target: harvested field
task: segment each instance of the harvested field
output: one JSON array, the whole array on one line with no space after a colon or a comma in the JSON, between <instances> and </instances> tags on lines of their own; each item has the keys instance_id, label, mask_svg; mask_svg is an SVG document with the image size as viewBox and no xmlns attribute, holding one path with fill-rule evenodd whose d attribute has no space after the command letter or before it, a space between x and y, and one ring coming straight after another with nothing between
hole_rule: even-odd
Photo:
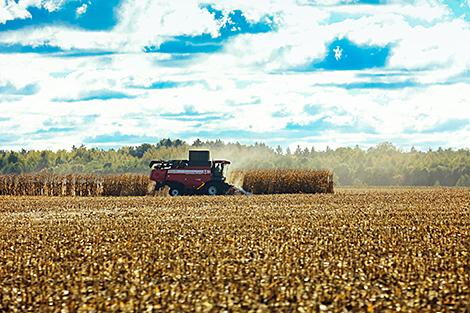
<instances>
[{"instance_id":1,"label":"harvested field","mask_svg":"<svg viewBox=\"0 0 470 313\"><path fill-rule=\"evenodd\" d=\"M470 188L447 188L371 189L337 188L335 194L301 194L289 195L172 197L0 197L0 311L73 312L119 311L124 312L163 311L184 311L207 312L226 311L361 312L466 312L470 311Z\"/></svg>"}]
</instances>

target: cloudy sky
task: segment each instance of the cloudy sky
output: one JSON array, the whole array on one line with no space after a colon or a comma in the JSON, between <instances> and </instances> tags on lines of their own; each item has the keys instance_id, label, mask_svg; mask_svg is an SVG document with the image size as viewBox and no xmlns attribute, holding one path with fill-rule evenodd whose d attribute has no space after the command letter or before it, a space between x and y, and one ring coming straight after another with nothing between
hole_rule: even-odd
<instances>
[{"instance_id":1,"label":"cloudy sky","mask_svg":"<svg viewBox=\"0 0 470 313\"><path fill-rule=\"evenodd\" d=\"M331 148L357 145L366 148L387 140L408 150L412 145L423 150L440 147L470 148L470 4L468 0L207 0L0 0L0 149L69 149L74 145L106 148L157 142L162 138L182 139L190 143L197 138L249 144L262 141L271 146Z\"/></svg>"}]
</instances>

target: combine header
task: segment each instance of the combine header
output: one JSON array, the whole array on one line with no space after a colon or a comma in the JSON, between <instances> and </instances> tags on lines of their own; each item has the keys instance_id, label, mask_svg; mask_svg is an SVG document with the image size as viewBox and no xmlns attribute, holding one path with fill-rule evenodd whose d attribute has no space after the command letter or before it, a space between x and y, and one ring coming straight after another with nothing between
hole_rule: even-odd
<instances>
[{"instance_id":1,"label":"combine header","mask_svg":"<svg viewBox=\"0 0 470 313\"><path fill-rule=\"evenodd\" d=\"M164 186L170 186L170 195L175 196L181 195L198 194L214 195L233 194L240 190L228 184L224 175L225 166L231 163L227 160L210 160L210 152L206 150L191 150L189 153L189 160L168 160L151 161L148 167L152 168L150 179L156 182L155 191Z\"/></svg>"}]
</instances>

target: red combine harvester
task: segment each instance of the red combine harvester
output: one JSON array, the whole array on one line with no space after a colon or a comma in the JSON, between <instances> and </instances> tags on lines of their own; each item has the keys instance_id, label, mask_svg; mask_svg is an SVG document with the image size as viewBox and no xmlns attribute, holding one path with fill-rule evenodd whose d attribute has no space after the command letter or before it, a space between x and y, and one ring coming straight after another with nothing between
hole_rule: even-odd
<instances>
[{"instance_id":1,"label":"red combine harvester","mask_svg":"<svg viewBox=\"0 0 470 313\"><path fill-rule=\"evenodd\" d=\"M226 183L224 173L225 165L231 164L228 160L210 160L210 152L206 150L191 150L189 153L189 160L165 160L151 161L148 167L152 168L150 179L156 182L155 191L164 186L170 186L170 195L175 196L193 194L220 195L234 192L232 186Z\"/></svg>"}]
</instances>

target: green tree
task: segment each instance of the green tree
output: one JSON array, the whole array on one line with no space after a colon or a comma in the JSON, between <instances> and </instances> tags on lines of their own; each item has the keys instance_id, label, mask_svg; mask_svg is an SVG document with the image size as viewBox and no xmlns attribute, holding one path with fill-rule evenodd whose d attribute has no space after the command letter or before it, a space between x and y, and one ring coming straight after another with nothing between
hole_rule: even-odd
<instances>
[{"instance_id":1,"label":"green tree","mask_svg":"<svg viewBox=\"0 0 470 313\"><path fill-rule=\"evenodd\" d=\"M52 151L48 150L46 150L41 152L39 162L38 162L35 170L38 171L40 171L44 169L48 169L52 168L55 164L55 155Z\"/></svg>"},{"instance_id":2,"label":"green tree","mask_svg":"<svg viewBox=\"0 0 470 313\"><path fill-rule=\"evenodd\" d=\"M456 185L458 187L470 187L470 175L466 174L462 176L461 176L457 182Z\"/></svg>"},{"instance_id":3,"label":"green tree","mask_svg":"<svg viewBox=\"0 0 470 313\"><path fill-rule=\"evenodd\" d=\"M193 142L192 146L197 147L197 148L202 147L203 143L199 138L197 139Z\"/></svg>"},{"instance_id":4,"label":"green tree","mask_svg":"<svg viewBox=\"0 0 470 313\"><path fill-rule=\"evenodd\" d=\"M344 163L341 163L333 169L333 173L337 175L339 185L344 186L349 185L353 185L354 178L351 172L350 166Z\"/></svg>"},{"instance_id":5,"label":"green tree","mask_svg":"<svg viewBox=\"0 0 470 313\"><path fill-rule=\"evenodd\" d=\"M302 149L298 146L293 155L288 147L284 153L279 145L276 149L258 142L253 145L243 145L238 142L225 144L221 139L203 142L196 139L191 147L180 139L172 140L169 138L160 140L156 145L146 143L136 146L105 150L97 148L86 148L83 144L68 151L64 149L55 152L48 150L39 151L22 149L20 152L0 150L0 173L28 173L47 168L57 173L87 172L100 173L119 173L132 172L149 173L148 165L151 160L166 159L187 159L189 149L196 147L210 150L212 158L232 160L231 168L242 168L247 169L261 167L320 168L332 170L339 185L419 185L432 186L438 181L443 186L465 185L470 172L470 149L439 149L435 151L418 151L413 148L410 152L406 152L389 142L381 143L366 150L360 148L342 147L333 150L328 147L324 150Z\"/></svg>"}]
</instances>

